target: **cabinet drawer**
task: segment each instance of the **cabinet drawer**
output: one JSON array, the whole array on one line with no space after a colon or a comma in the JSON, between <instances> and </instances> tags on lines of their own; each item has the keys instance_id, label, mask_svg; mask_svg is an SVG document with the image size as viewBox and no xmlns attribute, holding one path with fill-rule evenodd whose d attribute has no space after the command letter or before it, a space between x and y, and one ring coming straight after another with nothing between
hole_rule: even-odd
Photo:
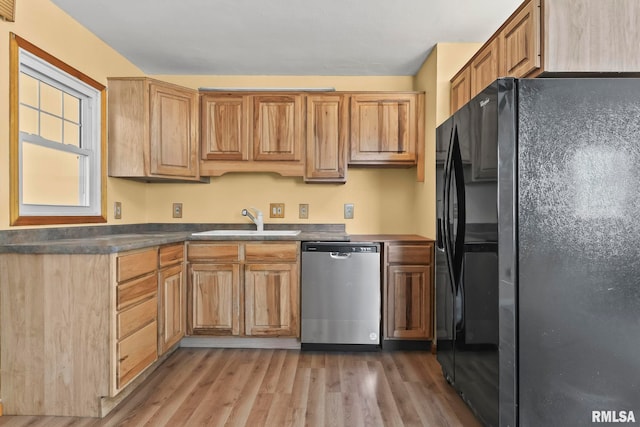
<instances>
[{"instance_id":1,"label":"cabinet drawer","mask_svg":"<svg viewBox=\"0 0 640 427\"><path fill-rule=\"evenodd\" d=\"M166 246L160 247L159 252L159 261L160 267L162 267L180 262L184 259L184 244L178 244L176 245Z\"/></svg>"},{"instance_id":2,"label":"cabinet drawer","mask_svg":"<svg viewBox=\"0 0 640 427\"><path fill-rule=\"evenodd\" d=\"M246 244L245 249L245 258L247 262L262 261L272 261L276 262L285 261L289 261L296 262L298 255L298 243L270 243L268 244Z\"/></svg>"},{"instance_id":3,"label":"cabinet drawer","mask_svg":"<svg viewBox=\"0 0 640 427\"><path fill-rule=\"evenodd\" d=\"M157 266L157 249L153 248L142 252L138 252L126 255L118 256L117 261L117 281L119 282L127 280L144 274L156 270Z\"/></svg>"},{"instance_id":4,"label":"cabinet drawer","mask_svg":"<svg viewBox=\"0 0 640 427\"><path fill-rule=\"evenodd\" d=\"M120 389L123 387L157 359L157 321L153 322L119 342L116 349L117 365L117 388Z\"/></svg>"},{"instance_id":5,"label":"cabinet drawer","mask_svg":"<svg viewBox=\"0 0 640 427\"><path fill-rule=\"evenodd\" d=\"M187 254L188 260L208 260L220 262L228 262L239 261L240 257L240 249L239 244L190 244L188 247Z\"/></svg>"},{"instance_id":6,"label":"cabinet drawer","mask_svg":"<svg viewBox=\"0 0 640 427\"><path fill-rule=\"evenodd\" d=\"M427 265L431 264L433 245L400 245L392 244L388 246L388 262L391 263L406 264L423 265Z\"/></svg>"},{"instance_id":7,"label":"cabinet drawer","mask_svg":"<svg viewBox=\"0 0 640 427\"><path fill-rule=\"evenodd\" d=\"M157 309L158 305L157 300L156 296L117 314L117 339L119 340L127 336L146 325L146 324L157 319Z\"/></svg>"},{"instance_id":8,"label":"cabinet drawer","mask_svg":"<svg viewBox=\"0 0 640 427\"><path fill-rule=\"evenodd\" d=\"M138 279L117 286L117 310L121 310L155 295L157 295L157 276L154 270L153 273Z\"/></svg>"}]
</instances>

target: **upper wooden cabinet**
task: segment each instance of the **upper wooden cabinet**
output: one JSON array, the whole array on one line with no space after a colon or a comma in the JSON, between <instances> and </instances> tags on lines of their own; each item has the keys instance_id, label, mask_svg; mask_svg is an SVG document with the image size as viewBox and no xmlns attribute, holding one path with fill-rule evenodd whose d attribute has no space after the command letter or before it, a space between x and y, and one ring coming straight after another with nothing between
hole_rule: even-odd
<instances>
[{"instance_id":1,"label":"upper wooden cabinet","mask_svg":"<svg viewBox=\"0 0 640 427\"><path fill-rule=\"evenodd\" d=\"M417 161L417 145L418 125L417 108L418 94L385 93L383 94L355 94L351 96L351 118L350 153L349 164L372 165L389 165L398 164L415 165ZM424 145L424 140L419 142Z\"/></svg>"},{"instance_id":2,"label":"upper wooden cabinet","mask_svg":"<svg viewBox=\"0 0 640 427\"><path fill-rule=\"evenodd\" d=\"M507 21L497 37L500 43L500 76L525 76L535 71L540 68L540 8L539 0L530 0L513 16Z\"/></svg>"},{"instance_id":3,"label":"upper wooden cabinet","mask_svg":"<svg viewBox=\"0 0 640 427\"><path fill-rule=\"evenodd\" d=\"M240 94L223 94L209 93L201 96L201 117L202 159L209 160L249 160L248 136L249 98Z\"/></svg>"},{"instance_id":4,"label":"upper wooden cabinet","mask_svg":"<svg viewBox=\"0 0 640 427\"><path fill-rule=\"evenodd\" d=\"M271 94L267 95L253 95L253 126L252 130L253 158L258 161L298 161L302 160L303 122L303 100L301 95L296 94L286 95Z\"/></svg>"},{"instance_id":5,"label":"upper wooden cabinet","mask_svg":"<svg viewBox=\"0 0 640 427\"><path fill-rule=\"evenodd\" d=\"M495 38L490 43L483 47L475 57L471 63L470 69L471 85L471 95L473 96L479 93L487 86L493 82L498 76L498 66L499 60L498 56L499 52L499 38Z\"/></svg>"},{"instance_id":6,"label":"upper wooden cabinet","mask_svg":"<svg viewBox=\"0 0 640 427\"><path fill-rule=\"evenodd\" d=\"M109 78L108 83L108 119L109 176L140 179L150 181L174 180L187 181L199 181L198 98L197 91L147 78Z\"/></svg>"},{"instance_id":7,"label":"upper wooden cabinet","mask_svg":"<svg viewBox=\"0 0 640 427\"><path fill-rule=\"evenodd\" d=\"M471 71L470 67L465 67L451 82L450 110L452 114L469 101L471 94Z\"/></svg>"},{"instance_id":8,"label":"upper wooden cabinet","mask_svg":"<svg viewBox=\"0 0 640 427\"><path fill-rule=\"evenodd\" d=\"M640 3L636 0L618 0L614 2L597 0L526 0L451 80L451 114L477 94L489 83L499 77L524 77L574 75L581 73L640 73L640 28L627 18L640 15ZM458 87L464 73L472 72L470 96L465 99ZM474 67L483 74L473 82ZM491 55L496 55L497 65L489 61Z\"/></svg>"},{"instance_id":9,"label":"upper wooden cabinet","mask_svg":"<svg viewBox=\"0 0 640 427\"><path fill-rule=\"evenodd\" d=\"M304 138L304 99L302 93L286 93L210 92L201 94L201 128L202 140L201 171L203 175L219 176L229 172L275 172L285 176L304 176L303 146Z\"/></svg>"},{"instance_id":10,"label":"upper wooden cabinet","mask_svg":"<svg viewBox=\"0 0 640 427\"><path fill-rule=\"evenodd\" d=\"M347 152L349 137L349 108L348 104L349 96L344 94L323 94L319 95L307 95L306 100L306 147L305 182L346 182Z\"/></svg>"}]
</instances>

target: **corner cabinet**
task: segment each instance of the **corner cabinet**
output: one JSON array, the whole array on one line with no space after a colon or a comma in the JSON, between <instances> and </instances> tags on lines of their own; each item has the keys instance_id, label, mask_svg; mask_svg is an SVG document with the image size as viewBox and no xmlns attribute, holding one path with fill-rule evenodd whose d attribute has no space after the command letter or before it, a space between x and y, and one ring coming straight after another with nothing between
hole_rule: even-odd
<instances>
[{"instance_id":1,"label":"corner cabinet","mask_svg":"<svg viewBox=\"0 0 640 427\"><path fill-rule=\"evenodd\" d=\"M429 340L433 338L433 242L424 241L406 242L392 242L385 242L384 249L385 253L384 306L384 338L390 340Z\"/></svg>"},{"instance_id":2,"label":"corner cabinet","mask_svg":"<svg viewBox=\"0 0 640 427\"><path fill-rule=\"evenodd\" d=\"M199 167L198 96L197 91L148 78L108 78L108 124L109 176L115 177L132 178L147 181L200 181Z\"/></svg>"},{"instance_id":3,"label":"corner cabinet","mask_svg":"<svg viewBox=\"0 0 640 427\"><path fill-rule=\"evenodd\" d=\"M299 337L299 242L189 242L187 251L189 279L188 286L188 334L193 335L218 336L276 336Z\"/></svg>"},{"instance_id":4,"label":"corner cabinet","mask_svg":"<svg viewBox=\"0 0 640 427\"><path fill-rule=\"evenodd\" d=\"M2 346L0 350L2 366L1 376L4 414L92 417L103 417L159 364L159 322L167 326L167 321L157 310L167 295L158 295L159 277L173 284L180 283L180 274L172 269L181 263L177 258L164 268L158 269L158 246L111 254L0 254L0 298L3 302L0 319L3 326ZM166 257L164 247L160 251L160 265ZM178 244L171 252L178 254Z\"/></svg>"}]
</instances>

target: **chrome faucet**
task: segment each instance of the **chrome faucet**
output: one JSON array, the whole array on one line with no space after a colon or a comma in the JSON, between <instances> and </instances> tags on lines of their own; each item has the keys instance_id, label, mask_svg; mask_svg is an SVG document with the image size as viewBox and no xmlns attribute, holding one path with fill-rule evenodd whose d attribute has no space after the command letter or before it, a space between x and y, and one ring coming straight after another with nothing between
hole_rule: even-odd
<instances>
[{"instance_id":1,"label":"chrome faucet","mask_svg":"<svg viewBox=\"0 0 640 427\"><path fill-rule=\"evenodd\" d=\"M247 209L243 209L241 212L242 215L248 217L256 224L258 232L262 232L264 230L263 217L263 213L255 207L249 208L254 211L254 215Z\"/></svg>"}]
</instances>

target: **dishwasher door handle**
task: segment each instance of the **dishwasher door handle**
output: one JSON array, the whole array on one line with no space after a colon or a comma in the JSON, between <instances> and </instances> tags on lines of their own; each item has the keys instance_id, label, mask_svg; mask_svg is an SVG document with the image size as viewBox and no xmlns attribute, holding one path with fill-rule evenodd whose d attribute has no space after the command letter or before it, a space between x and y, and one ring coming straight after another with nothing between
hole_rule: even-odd
<instances>
[{"instance_id":1,"label":"dishwasher door handle","mask_svg":"<svg viewBox=\"0 0 640 427\"><path fill-rule=\"evenodd\" d=\"M337 252L330 252L330 257L333 259L348 259L351 257L351 253Z\"/></svg>"}]
</instances>

